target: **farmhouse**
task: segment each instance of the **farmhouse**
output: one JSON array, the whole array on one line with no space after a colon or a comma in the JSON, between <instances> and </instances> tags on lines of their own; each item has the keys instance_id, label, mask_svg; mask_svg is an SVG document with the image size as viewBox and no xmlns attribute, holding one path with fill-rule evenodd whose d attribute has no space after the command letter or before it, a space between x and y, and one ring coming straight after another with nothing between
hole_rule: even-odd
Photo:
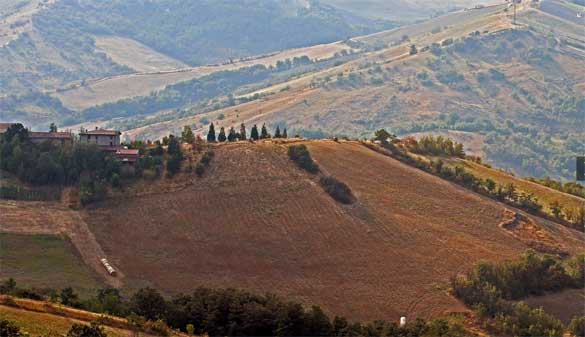
<instances>
[{"instance_id":1,"label":"farmhouse","mask_svg":"<svg viewBox=\"0 0 585 337\"><path fill-rule=\"evenodd\" d=\"M139 155L139 150L134 149L130 149L120 148L116 150L116 160L117 160L123 163L127 163L132 165L136 163L138 161Z\"/></svg>"},{"instance_id":2,"label":"farmhouse","mask_svg":"<svg viewBox=\"0 0 585 337\"><path fill-rule=\"evenodd\" d=\"M29 132L29 139L32 143L39 144L48 141L58 143L62 145L69 144L73 143L73 134L70 132Z\"/></svg>"},{"instance_id":3,"label":"farmhouse","mask_svg":"<svg viewBox=\"0 0 585 337\"><path fill-rule=\"evenodd\" d=\"M120 138L121 132L116 130L112 130L98 129L97 126L95 130L88 131L84 131L79 133L80 142L85 143L97 144L99 147L109 148L113 151L117 150L120 146Z\"/></svg>"}]
</instances>

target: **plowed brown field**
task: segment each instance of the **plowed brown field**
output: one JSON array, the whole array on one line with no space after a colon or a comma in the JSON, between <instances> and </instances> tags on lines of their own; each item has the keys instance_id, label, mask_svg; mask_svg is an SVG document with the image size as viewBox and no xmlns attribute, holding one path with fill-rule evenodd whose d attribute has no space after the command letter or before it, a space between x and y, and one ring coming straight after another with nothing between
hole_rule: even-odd
<instances>
[{"instance_id":1,"label":"plowed brown field","mask_svg":"<svg viewBox=\"0 0 585 337\"><path fill-rule=\"evenodd\" d=\"M152 285L170 292L190 290L197 286L232 287L274 292L311 304L319 304L331 313L345 315L354 319L397 319L400 315L429 317L465 308L446 293L449 277L470 267L480 259L500 260L514 257L528 247L498 226L505 208L499 204L377 153L357 143L337 143L330 141L308 142L309 149L323 170L347 183L360 201L352 206L341 206L324 193L315 180L290 162L286 154L286 146L269 143L243 143L218 145L209 171L192 185L171 193L151 194L133 198L111 200L85 212L84 218L111 260L126 273L128 285ZM583 235L554 224L542 223L544 230L563 242L569 251L584 250Z\"/></svg>"}]
</instances>

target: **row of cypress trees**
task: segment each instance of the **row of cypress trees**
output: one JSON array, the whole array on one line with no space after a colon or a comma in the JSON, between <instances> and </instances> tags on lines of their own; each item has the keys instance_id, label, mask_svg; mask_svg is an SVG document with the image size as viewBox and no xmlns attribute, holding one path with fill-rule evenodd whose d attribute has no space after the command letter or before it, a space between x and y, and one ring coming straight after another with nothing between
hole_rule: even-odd
<instances>
[{"instance_id":1,"label":"row of cypress trees","mask_svg":"<svg viewBox=\"0 0 585 337\"><path fill-rule=\"evenodd\" d=\"M232 125L229 130L227 134L224 127L221 127L219 132L216 137L215 125L211 122L207 136L207 141L210 142L217 142L215 141L223 142L227 141L231 142L241 140L248 140L245 124L241 124L239 132L238 133ZM265 124L262 125L260 133L256 124L254 124L251 130L249 139L254 140L274 138L288 138L287 130L285 127L282 131L278 125L273 136L269 133Z\"/></svg>"}]
</instances>

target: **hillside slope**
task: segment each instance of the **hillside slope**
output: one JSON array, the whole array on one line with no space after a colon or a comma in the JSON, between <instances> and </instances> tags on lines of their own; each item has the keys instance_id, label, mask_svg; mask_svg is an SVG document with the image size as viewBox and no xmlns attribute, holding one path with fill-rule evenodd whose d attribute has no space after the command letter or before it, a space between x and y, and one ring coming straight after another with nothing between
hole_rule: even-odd
<instances>
[{"instance_id":1,"label":"hillside slope","mask_svg":"<svg viewBox=\"0 0 585 337\"><path fill-rule=\"evenodd\" d=\"M84 85L87 81L140 72L158 72L181 69L190 66L227 62L252 55L259 55L275 51L333 42L394 26L387 22L379 22L343 13L332 7L310 2L292 0L273 2L254 0L242 2L198 0L186 3L176 0L164 0L148 2L138 0L124 1L54 1L26 0L18 4L0 3L6 12L0 24L0 121L21 120L36 127L44 128L51 122L62 120L72 113L47 95L75 85ZM159 87L154 85L141 94L146 95Z\"/></svg>"},{"instance_id":2,"label":"hillside slope","mask_svg":"<svg viewBox=\"0 0 585 337\"><path fill-rule=\"evenodd\" d=\"M234 287L273 292L290 296L305 303L322 305L327 311L354 319L397 319L400 315L428 317L465 309L445 292L449 277L470 267L480 259L500 260L514 257L530 245L530 231L519 236L500 227L505 207L437 178L407 166L356 143L340 143L321 141L307 144L322 169L347 183L356 195L358 203L351 206L341 206L328 196L312 178L292 164L286 154L286 146L270 143L217 145L211 167L202 179L184 177L186 184L158 182L134 197L128 196L103 202L83 212L83 216L112 262L125 273L128 288L151 285L171 293L190 290L197 286ZM552 223L531 219L531 228L536 229L545 244L570 252L583 252L585 247L583 234Z\"/></svg>"},{"instance_id":3,"label":"hillside slope","mask_svg":"<svg viewBox=\"0 0 585 337\"><path fill-rule=\"evenodd\" d=\"M513 26L509 12L502 6L449 14L458 17L458 24L445 26L444 17L418 25L356 39L371 46L391 44L388 48L362 55L359 59L251 93L265 94L263 99L211 112L194 109L194 116L130 130L127 134L132 137L157 138L186 124L204 125L199 131L204 134L207 125L201 121L213 121L226 126L240 123L288 126L289 131L316 138L333 135L355 137L369 136L377 129L386 128L400 135L424 131L456 130L470 132L474 139L483 139L484 160L523 176L548 176L562 180L573 179L576 156L585 140L582 132L585 104L585 78L582 72L574 71L585 66L585 44L571 39L575 25L557 26L556 21L532 15L541 11L524 5L526 9L519 10L519 17L525 22L522 27ZM542 24L558 27L558 35L552 36L542 30ZM418 52L410 56L410 45L415 45ZM539 26L531 26L538 18Z\"/></svg>"},{"instance_id":4,"label":"hillside slope","mask_svg":"<svg viewBox=\"0 0 585 337\"><path fill-rule=\"evenodd\" d=\"M418 20L423 20L433 16L440 15L453 10L473 7L477 5L487 5L501 2L492 0L482 1L475 1L461 0L453 1L409 0L363 0L359 1L349 0L322 0L323 2L359 15L372 18L403 22L410 22Z\"/></svg>"}]
</instances>

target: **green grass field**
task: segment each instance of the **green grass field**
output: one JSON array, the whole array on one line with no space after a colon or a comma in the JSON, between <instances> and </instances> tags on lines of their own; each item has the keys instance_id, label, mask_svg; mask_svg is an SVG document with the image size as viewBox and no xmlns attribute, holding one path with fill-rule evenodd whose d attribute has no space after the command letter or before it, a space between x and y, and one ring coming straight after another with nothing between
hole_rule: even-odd
<instances>
[{"instance_id":1,"label":"green grass field","mask_svg":"<svg viewBox=\"0 0 585 337\"><path fill-rule=\"evenodd\" d=\"M54 235L29 235L7 234L2 233L0 237L0 281L11 277L16 280L18 286L25 287L50 288L59 289L71 286L82 296L95 294L95 290L103 286L100 282L98 277L92 270L85 266L70 242L62 237Z\"/></svg>"}]
</instances>

